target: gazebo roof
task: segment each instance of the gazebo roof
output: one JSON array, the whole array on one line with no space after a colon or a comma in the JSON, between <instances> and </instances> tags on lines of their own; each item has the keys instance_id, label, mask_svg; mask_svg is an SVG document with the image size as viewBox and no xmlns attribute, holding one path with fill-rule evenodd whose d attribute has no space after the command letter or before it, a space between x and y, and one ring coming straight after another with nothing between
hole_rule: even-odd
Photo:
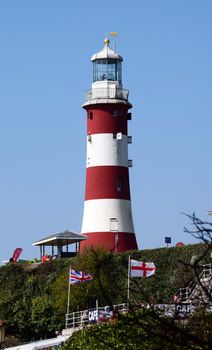
<instances>
[{"instance_id":1,"label":"gazebo roof","mask_svg":"<svg viewBox=\"0 0 212 350\"><path fill-rule=\"evenodd\" d=\"M81 234L77 234L77 233L66 230L65 231L58 233L53 234L41 239L42 240L37 241L32 244L34 246L41 246L45 245L46 246L64 246L66 245L75 243L87 239L87 237Z\"/></svg>"}]
</instances>

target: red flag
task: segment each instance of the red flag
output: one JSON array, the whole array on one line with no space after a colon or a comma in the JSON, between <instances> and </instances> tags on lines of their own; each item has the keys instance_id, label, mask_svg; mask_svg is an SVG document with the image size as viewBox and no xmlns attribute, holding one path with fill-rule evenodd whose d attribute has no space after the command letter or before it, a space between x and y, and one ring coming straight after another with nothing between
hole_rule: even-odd
<instances>
[{"instance_id":1,"label":"red flag","mask_svg":"<svg viewBox=\"0 0 212 350\"><path fill-rule=\"evenodd\" d=\"M14 262L17 262L23 250L22 248L16 248L13 253L12 258Z\"/></svg>"}]
</instances>

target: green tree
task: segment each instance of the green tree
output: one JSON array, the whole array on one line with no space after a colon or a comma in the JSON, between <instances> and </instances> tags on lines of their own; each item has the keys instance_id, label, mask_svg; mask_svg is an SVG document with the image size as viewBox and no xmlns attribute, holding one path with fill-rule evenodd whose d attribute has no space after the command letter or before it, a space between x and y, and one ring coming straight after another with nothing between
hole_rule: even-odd
<instances>
[{"instance_id":1,"label":"green tree","mask_svg":"<svg viewBox=\"0 0 212 350\"><path fill-rule=\"evenodd\" d=\"M196 319L194 328L192 322L196 318L193 316L192 321L188 320L186 323L168 318L164 317L159 317L153 310L141 309L135 312L130 312L124 315L119 315L119 319L95 325L90 328L85 328L82 330L75 333L74 334L65 345L63 350L81 349L86 350L99 350L103 349L132 350L190 350L194 349L203 350L209 350L211 345L211 335L209 332L211 325L211 315L200 319ZM195 327L197 326L197 321L203 322L203 319L206 330L200 338L195 332Z\"/></svg>"},{"instance_id":2,"label":"green tree","mask_svg":"<svg viewBox=\"0 0 212 350\"><path fill-rule=\"evenodd\" d=\"M138 252L132 252L131 257L138 259L142 256L143 261L153 260L156 264L157 268L157 273L152 279L145 279L141 282L136 279L131 282L131 295L133 302L130 302L128 314L119 314L118 319L85 328L72 336L65 346L64 350L78 349L93 350L97 349L158 350L162 349L173 350L208 350L212 348L212 314L205 309L204 301L200 298L199 303L201 306L194 314L184 319L177 317L167 317L163 311L156 310L155 307L145 308L139 307L138 301L148 302L151 301L155 303L167 300L178 287L185 285L186 281L192 277L196 278L197 285L201 286L208 298L208 303L212 303L211 294L211 279L208 284L203 284L198 276L200 267L205 263L209 261L212 249L212 223L205 223L198 219L193 214L192 219L193 228L190 232L200 239L203 243L195 246L168 249L164 250L160 249L152 251ZM101 259L98 262L98 254L93 254L93 261L92 266L96 268L97 272L96 276L99 281L100 290L103 294L105 300L111 298L105 295L104 283L102 277L102 272L106 270ZM123 254L118 257L122 262L122 266L126 267L126 255ZM198 257L193 264L192 257L194 254ZM116 269L116 274L120 277L120 270Z\"/></svg>"}]
</instances>

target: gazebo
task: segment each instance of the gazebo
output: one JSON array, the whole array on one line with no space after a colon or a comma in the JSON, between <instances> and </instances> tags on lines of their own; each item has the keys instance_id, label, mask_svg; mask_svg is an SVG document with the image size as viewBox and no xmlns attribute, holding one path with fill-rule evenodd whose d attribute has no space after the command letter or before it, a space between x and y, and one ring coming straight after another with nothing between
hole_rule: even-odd
<instances>
[{"instance_id":1,"label":"gazebo","mask_svg":"<svg viewBox=\"0 0 212 350\"><path fill-rule=\"evenodd\" d=\"M65 231L53 234L41 239L41 240L37 241L32 244L34 246L39 246L40 248L40 257L42 260L42 257L46 255L46 247L51 247L51 253L52 257L60 258L71 257L76 255L76 254L79 250L79 242L87 239L87 237L81 234L80 234L66 230ZM73 245L71 244L75 244L75 252L70 252L69 249L69 245ZM65 247L65 250L63 250L63 247ZM55 253L55 249L56 247L56 251Z\"/></svg>"}]
</instances>

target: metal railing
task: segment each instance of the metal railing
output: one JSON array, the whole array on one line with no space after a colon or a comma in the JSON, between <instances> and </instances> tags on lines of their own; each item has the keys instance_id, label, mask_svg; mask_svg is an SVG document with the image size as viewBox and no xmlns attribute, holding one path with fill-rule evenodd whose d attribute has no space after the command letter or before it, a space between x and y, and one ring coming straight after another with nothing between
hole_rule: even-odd
<instances>
[{"instance_id":1,"label":"metal railing","mask_svg":"<svg viewBox=\"0 0 212 350\"><path fill-rule=\"evenodd\" d=\"M117 318L117 313L126 313L131 309L127 306L127 302L122 304L114 305L112 307L108 306L95 308L66 314L66 321L65 325L66 327L63 331L64 334L71 331L72 332L78 329L80 329L87 325L91 325L94 323L100 323L105 321L111 318ZM183 317L192 313L198 307L190 302L187 303L183 303L175 304L177 303L167 304L144 304L136 307L137 309L142 308L147 308L147 309L151 308L157 312L162 313L166 316L171 317L175 317L176 313L179 316ZM212 305L208 304L206 307L206 310L212 312Z\"/></svg>"},{"instance_id":2,"label":"metal railing","mask_svg":"<svg viewBox=\"0 0 212 350\"><path fill-rule=\"evenodd\" d=\"M197 280L195 279L193 279L189 284L187 287L180 288L177 294L176 295L176 300L178 300L178 302L191 302L193 297L196 297L197 299L197 295L195 294L202 294L199 296L203 299L205 299L204 296L204 291L201 291L201 287ZM207 264L202 266L204 268L203 269L199 275L199 279L201 283L205 282L205 280L209 281L212 277L212 264ZM198 292L200 293L196 293L196 291Z\"/></svg>"},{"instance_id":3,"label":"metal railing","mask_svg":"<svg viewBox=\"0 0 212 350\"><path fill-rule=\"evenodd\" d=\"M203 270L201 275L201 279L203 279L208 278L212 276L212 264L205 264L207 265L203 265Z\"/></svg>"},{"instance_id":4,"label":"metal railing","mask_svg":"<svg viewBox=\"0 0 212 350\"><path fill-rule=\"evenodd\" d=\"M79 311L67 314L66 313L65 320L65 325L66 329L69 328L75 328L82 327L92 322L89 319L89 313L97 313L93 316L95 316L97 321L99 320L99 321L103 318L107 319L112 317L114 311L123 312L127 311L127 305L128 304L124 303L122 304L118 304L111 307L107 306L95 308L87 310Z\"/></svg>"},{"instance_id":5,"label":"metal railing","mask_svg":"<svg viewBox=\"0 0 212 350\"><path fill-rule=\"evenodd\" d=\"M68 328L73 328L83 326L88 323L88 310L82 310L84 311L79 311L68 314L66 314L65 319L65 327Z\"/></svg>"},{"instance_id":6,"label":"metal railing","mask_svg":"<svg viewBox=\"0 0 212 350\"><path fill-rule=\"evenodd\" d=\"M118 99L128 101L128 99L129 91L125 89L118 89L115 87L108 87L106 88L94 88L90 90L85 91L85 97L86 101L92 100L95 99Z\"/></svg>"}]
</instances>

